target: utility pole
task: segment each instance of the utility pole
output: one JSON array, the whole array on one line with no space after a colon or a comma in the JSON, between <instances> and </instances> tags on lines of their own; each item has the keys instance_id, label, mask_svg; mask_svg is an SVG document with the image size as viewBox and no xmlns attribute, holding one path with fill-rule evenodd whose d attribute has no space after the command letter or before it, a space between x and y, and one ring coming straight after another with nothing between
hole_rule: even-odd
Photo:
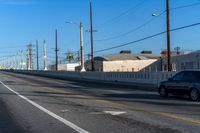
<instances>
[{"instance_id":1,"label":"utility pole","mask_svg":"<svg viewBox=\"0 0 200 133\"><path fill-rule=\"evenodd\" d=\"M23 68L23 50L21 50L21 59L20 63L21 61L20 66L21 71Z\"/></svg>"},{"instance_id":2,"label":"utility pole","mask_svg":"<svg viewBox=\"0 0 200 133\"><path fill-rule=\"evenodd\" d=\"M20 69L20 51L18 51L17 54L17 65L18 63L17 67L18 65L17 69Z\"/></svg>"},{"instance_id":3,"label":"utility pole","mask_svg":"<svg viewBox=\"0 0 200 133\"><path fill-rule=\"evenodd\" d=\"M29 49L27 49L27 53L26 57L27 55L26 60L26 68L28 71L29 65L29 60L28 62L29 56Z\"/></svg>"},{"instance_id":4,"label":"utility pole","mask_svg":"<svg viewBox=\"0 0 200 133\"><path fill-rule=\"evenodd\" d=\"M32 68L32 44L29 44L28 47L28 52L27 56L28 56L27 60L28 66L28 70L31 70Z\"/></svg>"},{"instance_id":5,"label":"utility pole","mask_svg":"<svg viewBox=\"0 0 200 133\"><path fill-rule=\"evenodd\" d=\"M83 25L81 21L80 23L80 44L81 58L81 67L80 71L83 72L85 71L84 60L84 48L83 35Z\"/></svg>"},{"instance_id":6,"label":"utility pole","mask_svg":"<svg viewBox=\"0 0 200 133\"><path fill-rule=\"evenodd\" d=\"M47 70L46 63L46 57L47 59L46 50L46 41L44 39L43 44L44 56L44 70L46 71Z\"/></svg>"},{"instance_id":7,"label":"utility pole","mask_svg":"<svg viewBox=\"0 0 200 133\"><path fill-rule=\"evenodd\" d=\"M33 62L32 57L32 44L30 44L30 70L32 70L33 65L32 64L32 60Z\"/></svg>"},{"instance_id":8,"label":"utility pole","mask_svg":"<svg viewBox=\"0 0 200 133\"><path fill-rule=\"evenodd\" d=\"M30 56L29 58L30 54L29 55L30 51L29 47L28 46L27 53L27 70L31 69L30 68L30 62L29 64L30 60Z\"/></svg>"},{"instance_id":9,"label":"utility pole","mask_svg":"<svg viewBox=\"0 0 200 133\"><path fill-rule=\"evenodd\" d=\"M85 71L84 60L84 49L83 34L83 25L81 21L79 26L77 23L73 22L65 22L68 23L78 25L80 30L80 49L77 54L78 54L78 58L77 59L79 63L80 59L80 54L81 56L81 61L80 64L81 62L81 66L80 70L81 72Z\"/></svg>"},{"instance_id":10,"label":"utility pole","mask_svg":"<svg viewBox=\"0 0 200 133\"><path fill-rule=\"evenodd\" d=\"M90 0L90 29L91 43L91 66L93 72L94 70L94 48L93 35L93 19L92 6L92 0Z\"/></svg>"},{"instance_id":11,"label":"utility pole","mask_svg":"<svg viewBox=\"0 0 200 133\"><path fill-rule=\"evenodd\" d=\"M16 64L15 60L16 62L16 60L15 56L17 55L13 55L12 58L12 65L13 63L12 67L15 68Z\"/></svg>"},{"instance_id":12,"label":"utility pole","mask_svg":"<svg viewBox=\"0 0 200 133\"><path fill-rule=\"evenodd\" d=\"M166 12L167 24L167 54L168 60L167 58L168 62L168 71L172 71L171 60L171 55L170 40L170 0L166 0L166 10L167 14Z\"/></svg>"},{"instance_id":13,"label":"utility pole","mask_svg":"<svg viewBox=\"0 0 200 133\"><path fill-rule=\"evenodd\" d=\"M10 57L10 67L14 66L13 65L13 60L11 55Z\"/></svg>"},{"instance_id":14,"label":"utility pole","mask_svg":"<svg viewBox=\"0 0 200 133\"><path fill-rule=\"evenodd\" d=\"M58 39L57 41L58 37L57 33L58 35L57 30L56 28L55 33L55 46L56 44L55 49L55 54L56 62L55 66L56 64L55 68L56 66L56 71L58 71L58 50L59 52L58 47Z\"/></svg>"},{"instance_id":15,"label":"utility pole","mask_svg":"<svg viewBox=\"0 0 200 133\"><path fill-rule=\"evenodd\" d=\"M17 51L16 58L16 68L18 71L19 67L19 61L18 57L18 53Z\"/></svg>"},{"instance_id":16,"label":"utility pole","mask_svg":"<svg viewBox=\"0 0 200 133\"><path fill-rule=\"evenodd\" d=\"M36 58L37 62L36 60L37 64L37 70L39 70L39 56L38 53L39 55L38 51L39 53L38 48L38 40L36 40Z\"/></svg>"}]
</instances>

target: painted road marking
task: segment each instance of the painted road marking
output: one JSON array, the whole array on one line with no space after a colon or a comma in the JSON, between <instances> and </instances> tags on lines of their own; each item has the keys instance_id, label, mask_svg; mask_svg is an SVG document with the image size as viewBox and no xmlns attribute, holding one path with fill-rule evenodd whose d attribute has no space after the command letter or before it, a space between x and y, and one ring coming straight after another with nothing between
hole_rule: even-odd
<instances>
[{"instance_id":1,"label":"painted road marking","mask_svg":"<svg viewBox=\"0 0 200 133\"><path fill-rule=\"evenodd\" d=\"M104 100L98 99L100 100L96 100L94 101L98 102L111 105L114 106L125 108L138 111L141 111L157 115L164 116L169 118L178 119L176 120L181 120L192 123L196 124L200 124L200 120L187 117L181 115L177 115L175 114L169 113L158 111L156 111L142 107L137 106L133 106L117 103L111 102L113 101Z\"/></svg>"},{"instance_id":2,"label":"painted road marking","mask_svg":"<svg viewBox=\"0 0 200 133\"><path fill-rule=\"evenodd\" d=\"M61 110L61 113L65 113L70 111L66 109L65 110Z\"/></svg>"},{"instance_id":3,"label":"painted road marking","mask_svg":"<svg viewBox=\"0 0 200 133\"><path fill-rule=\"evenodd\" d=\"M113 115L114 116L124 114L127 112L119 111L103 111L104 113Z\"/></svg>"},{"instance_id":4,"label":"painted road marking","mask_svg":"<svg viewBox=\"0 0 200 133\"><path fill-rule=\"evenodd\" d=\"M88 114L95 115L100 115L109 114L115 116L123 114L127 113L126 112L120 111L104 111L102 112L91 112Z\"/></svg>"},{"instance_id":5,"label":"painted road marking","mask_svg":"<svg viewBox=\"0 0 200 133\"><path fill-rule=\"evenodd\" d=\"M36 103L29 99L17 92L12 89L6 85L1 81L0 82L3 86L4 86L9 90L14 93L18 96L26 101L39 109L49 115L58 120L66 125L70 127L79 133L89 133L89 132L81 128L69 121L63 118L48 110Z\"/></svg>"}]
</instances>

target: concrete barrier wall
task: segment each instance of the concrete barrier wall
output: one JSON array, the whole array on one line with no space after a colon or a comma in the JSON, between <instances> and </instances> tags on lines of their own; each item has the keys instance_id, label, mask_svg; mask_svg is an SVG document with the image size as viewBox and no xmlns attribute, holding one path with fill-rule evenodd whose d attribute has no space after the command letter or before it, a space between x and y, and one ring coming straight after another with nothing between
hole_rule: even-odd
<instances>
[{"instance_id":1,"label":"concrete barrier wall","mask_svg":"<svg viewBox=\"0 0 200 133\"><path fill-rule=\"evenodd\" d=\"M76 72L58 71L38 71L32 70L28 71L24 70L14 70L14 72L19 73L34 75L40 76L47 77L62 79L78 79L82 80L83 79L87 80L100 81L111 82L116 83L120 83L139 84L149 84L153 85L158 86L160 82L166 80L171 77L176 73L174 72Z\"/></svg>"},{"instance_id":2,"label":"concrete barrier wall","mask_svg":"<svg viewBox=\"0 0 200 133\"><path fill-rule=\"evenodd\" d=\"M158 84L162 81L166 80L171 77L176 73L174 72L133 72L129 73L105 73L105 80L110 81L128 82L136 83L153 84Z\"/></svg>"}]
</instances>

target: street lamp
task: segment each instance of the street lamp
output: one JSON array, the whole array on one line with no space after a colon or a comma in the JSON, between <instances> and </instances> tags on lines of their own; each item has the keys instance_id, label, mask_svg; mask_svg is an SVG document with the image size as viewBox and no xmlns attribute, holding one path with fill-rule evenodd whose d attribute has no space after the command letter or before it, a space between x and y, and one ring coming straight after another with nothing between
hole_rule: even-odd
<instances>
[{"instance_id":1,"label":"street lamp","mask_svg":"<svg viewBox=\"0 0 200 133\"><path fill-rule=\"evenodd\" d=\"M161 14L157 14L155 13L151 15L154 17L156 17L160 15Z\"/></svg>"},{"instance_id":2,"label":"street lamp","mask_svg":"<svg viewBox=\"0 0 200 133\"><path fill-rule=\"evenodd\" d=\"M69 22L65 22L69 24L74 24L78 26L79 26L80 30L80 44L81 58L81 67L80 71L83 72L87 71L85 70L84 61L84 48L83 35L83 25L81 21L79 25L77 23L70 21Z\"/></svg>"}]
</instances>

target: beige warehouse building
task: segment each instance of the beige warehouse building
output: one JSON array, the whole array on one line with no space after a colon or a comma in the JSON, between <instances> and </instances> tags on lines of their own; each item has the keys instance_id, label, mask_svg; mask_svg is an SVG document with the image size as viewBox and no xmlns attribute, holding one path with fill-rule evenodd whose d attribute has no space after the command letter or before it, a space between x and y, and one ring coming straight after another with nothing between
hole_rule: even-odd
<instances>
[{"instance_id":1,"label":"beige warehouse building","mask_svg":"<svg viewBox=\"0 0 200 133\"><path fill-rule=\"evenodd\" d=\"M160 57L160 55L154 54L153 55L151 51L142 51L141 53L137 54L133 54L129 51L121 51L120 53L116 54L109 55L105 56L99 56L94 58L95 64L94 63L95 69L95 71L106 72L135 72L139 71L156 62ZM91 63L92 62L88 61L86 63L86 70L90 71L91 69Z\"/></svg>"}]
</instances>

